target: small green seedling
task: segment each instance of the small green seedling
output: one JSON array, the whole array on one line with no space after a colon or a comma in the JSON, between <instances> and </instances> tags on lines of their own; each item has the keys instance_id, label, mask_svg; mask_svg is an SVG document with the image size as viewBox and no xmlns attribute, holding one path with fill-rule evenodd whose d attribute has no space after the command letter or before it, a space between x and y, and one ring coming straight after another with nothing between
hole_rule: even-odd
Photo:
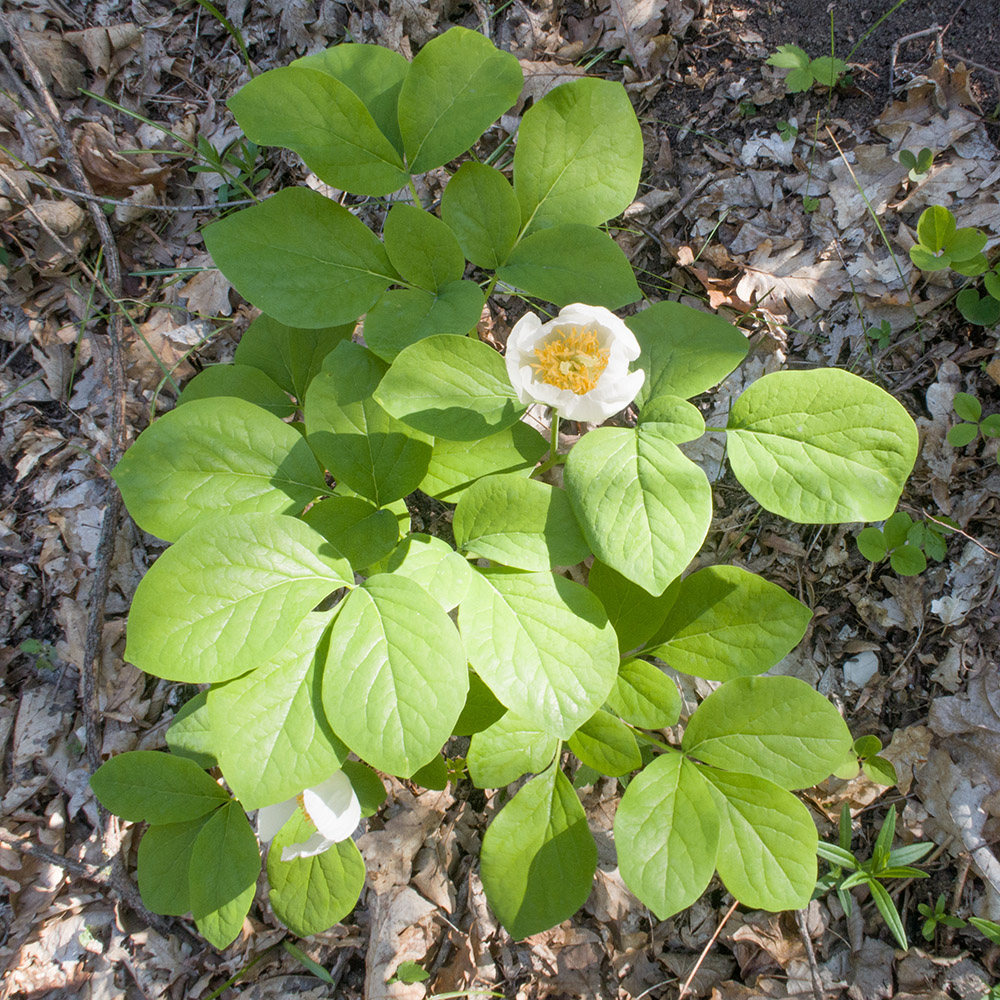
<instances>
[{"instance_id":1,"label":"small green seedling","mask_svg":"<svg viewBox=\"0 0 1000 1000\"><path fill-rule=\"evenodd\" d=\"M886 758L879 755L883 747L881 740L875 735L865 735L855 741L846 762L834 772L835 776L844 780L850 780L856 777L860 768L873 783L888 787L896 784L897 777L894 765Z\"/></svg>"},{"instance_id":2,"label":"small green seedling","mask_svg":"<svg viewBox=\"0 0 1000 1000\"><path fill-rule=\"evenodd\" d=\"M991 294L980 296L976 289L967 288L959 292L956 298L956 306L963 317L966 321L978 326L989 327L994 326L1000 319L1000 301Z\"/></svg>"},{"instance_id":3,"label":"small green seedling","mask_svg":"<svg viewBox=\"0 0 1000 1000\"><path fill-rule=\"evenodd\" d=\"M918 183L925 179L933 164L934 152L929 148L925 147L915 154L910 150L901 150L898 158L901 165L907 168L909 178L913 183Z\"/></svg>"},{"instance_id":4,"label":"small green seedling","mask_svg":"<svg viewBox=\"0 0 1000 1000\"><path fill-rule=\"evenodd\" d=\"M389 984L397 983L412 984L423 982L429 979L430 975L424 968L414 961L404 961L397 968L395 974L386 982Z\"/></svg>"},{"instance_id":5,"label":"small green seedling","mask_svg":"<svg viewBox=\"0 0 1000 1000\"><path fill-rule=\"evenodd\" d=\"M921 929L922 936L928 941L933 941L939 924L947 927L958 928L966 926L966 920L947 914L945 894L941 893L938 897L933 907L923 903L918 904L918 911L925 919Z\"/></svg>"},{"instance_id":6,"label":"small green seedling","mask_svg":"<svg viewBox=\"0 0 1000 1000\"><path fill-rule=\"evenodd\" d=\"M974 441L981 432L984 437L1000 437L1000 413L992 414L983 419L981 402L974 396L960 391L955 396L953 403L954 412L963 420L948 431L947 441L956 448L965 447Z\"/></svg>"},{"instance_id":7,"label":"small green seedling","mask_svg":"<svg viewBox=\"0 0 1000 1000\"><path fill-rule=\"evenodd\" d=\"M898 511L886 521L881 529L871 525L862 530L857 537L857 545L862 555L871 562L881 562L888 555L892 569L901 576L915 576L927 568L927 556L939 562L945 558L947 548L944 536L948 529L936 523L916 522L904 511Z\"/></svg>"},{"instance_id":8,"label":"small green seedling","mask_svg":"<svg viewBox=\"0 0 1000 1000\"><path fill-rule=\"evenodd\" d=\"M1000 925L987 919L976 917L970 917L968 921L994 944L1000 945Z\"/></svg>"},{"instance_id":9,"label":"small green seedling","mask_svg":"<svg viewBox=\"0 0 1000 1000\"><path fill-rule=\"evenodd\" d=\"M809 214L817 210L819 206L819 200L817 197L809 195L803 195L802 202L804 211Z\"/></svg>"},{"instance_id":10,"label":"small green seedling","mask_svg":"<svg viewBox=\"0 0 1000 1000\"><path fill-rule=\"evenodd\" d=\"M55 668L53 660L54 656L53 645L49 642L32 638L22 641L19 645L19 651L35 658L34 663L35 667L42 670L51 670Z\"/></svg>"},{"instance_id":11,"label":"small green seedling","mask_svg":"<svg viewBox=\"0 0 1000 1000\"><path fill-rule=\"evenodd\" d=\"M767 60L767 64L780 69L786 69L790 71L785 78L786 93L797 93L809 90L815 84L833 89L841 82L848 69L847 63L831 56L812 58L798 46L788 44L780 46Z\"/></svg>"},{"instance_id":12,"label":"small green seedling","mask_svg":"<svg viewBox=\"0 0 1000 1000\"><path fill-rule=\"evenodd\" d=\"M865 332L866 337L875 344L877 345L880 350L884 350L888 347L891 337L891 323L887 320L882 320L878 327L868 328Z\"/></svg>"},{"instance_id":13,"label":"small green seedling","mask_svg":"<svg viewBox=\"0 0 1000 1000\"><path fill-rule=\"evenodd\" d=\"M738 112L741 118L747 118L752 117L759 111L758 107L753 101L744 99L740 101L738 105Z\"/></svg>"},{"instance_id":14,"label":"small green seedling","mask_svg":"<svg viewBox=\"0 0 1000 1000\"><path fill-rule=\"evenodd\" d=\"M797 137L799 131L797 127L786 120L779 120L776 125L777 130L782 141L787 142Z\"/></svg>"},{"instance_id":15,"label":"small green seedling","mask_svg":"<svg viewBox=\"0 0 1000 1000\"><path fill-rule=\"evenodd\" d=\"M230 201L240 193L245 193L247 188L253 190L265 179L270 171L266 166L258 166L260 155L260 147L255 143L242 137L234 141L220 155L204 136L198 135L197 146L205 162L193 164L188 168L193 172L207 172L218 173L227 180L218 188L217 195L220 204Z\"/></svg>"},{"instance_id":16,"label":"small green seedling","mask_svg":"<svg viewBox=\"0 0 1000 1000\"><path fill-rule=\"evenodd\" d=\"M882 880L893 878L927 878L928 874L911 866L923 858L933 847L933 843L915 843L892 850L891 846L895 832L896 812L895 805L890 807L876 840L870 860L860 862L851 850L851 824L849 808L845 802L841 809L838 844L833 845L820 842L817 849L818 855L829 863L831 870L818 879L814 899L833 888L845 912L849 914L852 908L852 899L848 890L857 885L864 884L868 887L876 906L901 948L908 949L908 943L901 918L888 892L882 884Z\"/></svg>"},{"instance_id":17,"label":"small green seedling","mask_svg":"<svg viewBox=\"0 0 1000 1000\"><path fill-rule=\"evenodd\" d=\"M931 206L920 215L917 227L918 243L911 247L909 252L912 262L923 271L937 271L948 267L964 276L973 276L983 273L987 267L986 259L982 252L987 242L986 234L973 227L958 227L954 215L944 206Z\"/></svg>"}]
</instances>

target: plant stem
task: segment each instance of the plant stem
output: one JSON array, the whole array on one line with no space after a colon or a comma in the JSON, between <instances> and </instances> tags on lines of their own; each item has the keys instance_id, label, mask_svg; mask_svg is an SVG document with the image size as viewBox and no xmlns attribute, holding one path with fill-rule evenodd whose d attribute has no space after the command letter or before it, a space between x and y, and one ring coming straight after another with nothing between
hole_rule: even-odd
<instances>
[{"instance_id":1,"label":"plant stem","mask_svg":"<svg viewBox=\"0 0 1000 1000\"><path fill-rule=\"evenodd\" d=\"M408 175L408 186L412 196L413 200L415 206L422 209L423 207L416 188L412 175Z\"/></svg>"},{"instance_id":2,"label":"plant stem","mask_svg":"<svg viewBox=\"0 0 1000 1000\"><path fill-rule=\"evenodd\" d=\"M558 452L558 434L560 418L554 410L551 417L550 434L550 450L548 459L534 470L532 477L538 476L562 461L563 457Z\"/></svg>"},{"instance_id":3,"label":"plant stem","mask_svg":"<svg viewBox=\"0 0 1000 1000\"><path fill-rule=\"evenodd\" d=\"M493 292L498 280L496 272L494 273L490 279L488 284L484 292L484 297L487 301Z\"/></svg>"}]
</instances>

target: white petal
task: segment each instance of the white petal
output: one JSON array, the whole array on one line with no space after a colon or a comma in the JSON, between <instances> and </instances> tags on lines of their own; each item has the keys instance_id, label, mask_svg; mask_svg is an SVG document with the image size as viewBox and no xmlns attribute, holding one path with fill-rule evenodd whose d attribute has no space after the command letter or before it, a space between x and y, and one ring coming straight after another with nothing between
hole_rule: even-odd
<instances>
[{"instance_id":1,"label":"white petal","mask_svg":"<svg viewBox=\"0 0 1000 1000\"><path fill-rule=\"evenodd\" d=\"M266 843L272 840L296 810L297 806L296 798L292 798L281 803L262 807L258 810L256 822L259 840Z\"/></svg>"},{"instance_id":2,"label":"white petal","mask_svg":"<svg viewBox=\"0 0 1000 1000\"><path fill-rule=\"evenodd\" d=\"M563 414L567 419L592 423L602 422L625 408L637 395L644 381L645 374L641 369L620 379L610 380L603 377L596 388L590 392L576 397L574 401L564 409Z\"/></svg>"},{"instance_id":3,"label":"white petal","mask_svg":"<svg viewBox=\"0 0 1000 1000\"><path fill-rule=\"evenodd\" d=\"M323 853L331 848L337 842L325 837L317 831L305 841L297 844L287 846L282 850L281 861L286 862L300 858L309 858Z\"/></svg>"},{"instance_id":4,"label":"white petal","mask_svg":"<svg viewBox=\"0 0 1000 1000\"><path fill-rule=\"evenodd\" d=\"M306 813L316 826L318 831L334 843L348 838L357 826L361 816L361 809L359 801L345 772L338 771L321 784L305 790L303 797Z\"/></svg>"}]
</instances>

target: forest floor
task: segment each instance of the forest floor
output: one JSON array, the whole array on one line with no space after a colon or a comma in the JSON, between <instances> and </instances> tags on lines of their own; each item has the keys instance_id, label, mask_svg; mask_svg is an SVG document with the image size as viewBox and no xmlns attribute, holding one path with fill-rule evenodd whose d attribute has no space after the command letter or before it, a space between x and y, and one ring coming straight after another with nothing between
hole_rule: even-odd
<instances>
[{"instance_id":1,"label":"forest floor","mask_svg":"<svg viewBox=\"0 0 1000 1000\"><path fill-rule=\"evenodd\" d=\"M409 998L476 989L512 998L672 998L697 966L687 997L978 1000L1000 979L1000 950L973 927L940 927L926 940L917 907L942 897L948 915L1000 919L1000 588L1000 474L995 437L955 449L947 442L956 391L976 395L986 415L1000 410L999 331L969 324L955 310L956 274L918 272L908 260L920 211L937 203L988 234L991 259L1000 243L1000 17L996 0L747 0L543 0L492 5L478 0L228 0L231 33L205 2L25 0L7 5L0 40L0 628L0 962L0 998ZM572 921L515 943L488 912L474 860L487 817L465 787L422 793L398 781L360 842L367 859L390 859L347 923L303 942L292 939L264 906L254 908L243 936L222 954L204 945L185 920L160 918L151 926L135 906L133 828L101 822L87 782L94 762L124 750L162 748L166 726L192 690L144 675L122 660L127 609L138 579L163 546L138 530L116 504L108 471L119 453L205 364L228 360L254 312L211 267L200 232L239 192L206 162L208 148L259 195L306 179L300 163L277 150L247 151L224 101L249 78L244 55L261 71L346 39L387 45L408 55L455 23L478 29L523 61L529 100L583 72L625 82L643 127L647 160L638 197L614 230L651 300L669 297L721 310L749 335L750 359L702 404L711 425L749 381L779 367L840 366L877 381L905 405L921 429L921 454L900 506L917 521L954 518L946 556L915 577L863 559L854 541L860 526L793 526L759 509L723 469L721 445L709 436L693 455L713 478L717 514L701 561L732 561L784 585L816 612L807 638L778 668L812 683L841 707L853 733L879 736L899 775L896 787L833 779L803 795L828 841L845 802L854 820L854 851L865 859L891 805L898 811L897 843L933 840L923 879L887 883L911 944L902 951L867 893L857 889L850 915L827 893L798 916L736 909L718 882L691 909L660 923L624 888L611 857L602 856L594 893ZM836 91L789 94L766 58L785 42L849 60L853 79ZM594 833L609 831L618 791L609 779L584 794ZM935 158L926 179L910 181L896 154L929 147ZM401 961L415 961L431 974L425 984L385 984ZM491 317L501 340L520 304L511 297ZM494 142L516 131L520 106L494 127ZM106 865L109 850L125 857L125 868Z\"/></svg>"}]
</instances>

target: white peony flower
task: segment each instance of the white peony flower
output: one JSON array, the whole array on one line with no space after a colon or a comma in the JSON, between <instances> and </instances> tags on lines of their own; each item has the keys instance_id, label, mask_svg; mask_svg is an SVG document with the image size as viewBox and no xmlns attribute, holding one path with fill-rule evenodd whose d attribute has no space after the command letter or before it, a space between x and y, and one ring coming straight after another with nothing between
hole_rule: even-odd
<instances>
[{"instance_id":1,"label":"white peony flower","mask_svg":"<svg viewBox=\"0 0 1000 1000\"><path fill-rule=\"evenodd\" d=\"M606 308L576 303L564 307L556 318L544 324L534 313L528 313L517 322L509 336L505 356L508 376L522 403L538 402L551 407L562 417L570 420L599 423L625 408L637 395L644 381L644 371L628 372L628 366L641 354L638 342L625 323Z\"/></svg>"},{"instance_id":2,"label":"white peony flower","mask_svg":"<svg viewBox=\"0 0 1000 1000\"><path fill-rule=\"evenodd\" d=\"M261 807L257 814L258 836L262 842L270 842L300 807L305 816L317 829L305 842L286 846L282 852L282 861L311 857L323 853L335 844L351 836L361 817L360 803L346 774L340 770L319 785L306 789L297 796L278 804Z\"/></svg>"}]
</instances>

